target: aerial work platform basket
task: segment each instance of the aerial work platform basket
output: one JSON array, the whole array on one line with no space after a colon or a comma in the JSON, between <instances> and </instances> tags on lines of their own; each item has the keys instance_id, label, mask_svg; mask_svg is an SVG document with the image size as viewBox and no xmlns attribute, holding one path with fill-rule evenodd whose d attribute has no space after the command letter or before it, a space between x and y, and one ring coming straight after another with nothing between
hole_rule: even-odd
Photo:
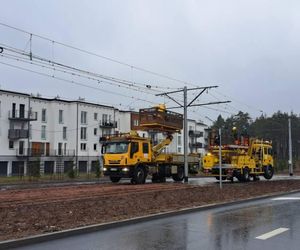
<instances>
[{"instance_id":1,"label":"aerial work platform basket","mask_svg":"<svg viewBox=\"0 0 300 250\"><path fill-rule=\"evenodd\" d=\"M139 112L139 116L140 126L144 128L144 130L150 130L164 132L179 132L183 127L183 115L175 112L169 111L167 110L165 104L161 104L152 108L140 109Z\"/></svg>"}]
</instances>

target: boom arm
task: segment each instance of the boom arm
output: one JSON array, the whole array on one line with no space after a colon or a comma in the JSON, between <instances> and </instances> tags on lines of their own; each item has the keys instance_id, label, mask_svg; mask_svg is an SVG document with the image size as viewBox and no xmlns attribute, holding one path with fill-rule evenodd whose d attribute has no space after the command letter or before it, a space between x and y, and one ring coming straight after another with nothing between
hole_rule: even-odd
<instances>
[{"instance_id":1,"label":"boom arm","mask_svg":"<svg viewBox=\"0 0 300 250\"><path fill-rule=\"evenodd\" d=\"M161 150L167 146L172 142L173 136L170 134L168 134L167 137L158 144L154 146L153 146L152 150L155 157L156 156L160 153Z\"/></svg>"}]
</instances>

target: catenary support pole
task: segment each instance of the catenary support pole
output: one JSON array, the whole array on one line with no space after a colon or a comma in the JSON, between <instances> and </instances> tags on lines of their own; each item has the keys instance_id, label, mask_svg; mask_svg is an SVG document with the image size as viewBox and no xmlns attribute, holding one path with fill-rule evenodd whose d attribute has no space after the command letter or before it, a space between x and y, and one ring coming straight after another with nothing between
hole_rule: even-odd
<instances>
[{"instance_id":1,"label":"catenary support pole","mask_svg":"<svg viewBox=\"0 0 300 250\"><path fill-rule=\"evenodd\" d=\"M289 140L289 159L288 163L289 169L289 175L292 176L293 176L293 169L292 154L292 143L291 128L291 118L288 119L288 124Z\"/></svg>"},{"instance_id":2,"label":"catenary support pole","mask_svg":"<svg viewBox=\"0 0 300 250\"><path fill-rule=\"evenodd\" d=\"M167 109L182 108L184 109L183 134L184 132L184 182L188 184L188 131L187 112L189 107L202 106L208 105L225 103L229 103L231 101L223 101L204 103L195 103L195 102L204 92L209 90L210 89L218 87L218 86L197 87L193 88L189 88L189 89L185 86L184 88L173 91L157 94L155 95L158 96L165 96L174 101L178 106L174 107L170 107ZM179 101L175 100L174 98L170 96L170 94L179 93L179 92L183 92L184 98L183 104ZM195 90L201 90L188 104L187 100L187 95L188 91L193 91Z\"/></svg>"},{"instance_id":3,"label":"catenary support pole","mask_svg":"<svg viewBox=\"0 0 300 250\"><path fill-rule=\"evenodd\" d=\"M188 182L188 162L187 157L188 145L188 141L187 118L187 87L185 86L183 90L184 94L184 182Z\"/></svg>"},{"instance_id":4,"label":"catenary support pole","mask_svg":"<svg viewBox=\"0 0 300 250\"><path fill-rule=\"evenodd\" d=\"M221 128L219 128L219 185L221 190L222 188L222 151L221 147L222 143L221 138Z\"/></svg>"}]
</instances>

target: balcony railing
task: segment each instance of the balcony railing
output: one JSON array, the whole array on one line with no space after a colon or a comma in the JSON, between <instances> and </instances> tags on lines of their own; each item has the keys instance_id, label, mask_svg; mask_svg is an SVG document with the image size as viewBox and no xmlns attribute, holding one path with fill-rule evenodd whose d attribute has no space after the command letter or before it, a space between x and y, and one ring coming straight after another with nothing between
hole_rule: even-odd
<instances>
[{"instance_id":1,"label":"balcony railing","mask_svg":"<svg viewBox=\"0 0 300 250\"><path fill-rule=\"evenodd\" d=\"M100 124L100 128L117 128L117 122L115 121L105 120L101 120L99 126Z\"/></svg>"},{"instance_id":2,"label":"balcony railing","mask_svg":"<svg viewBox=\"0 0 300 250\"><path fill-rule=\"evenodd\" d=\"M139 122L140 126L141 126L148 129L153 129L153 130L166 132L167 131L173 132L181 130L183 127L183 115L178 113L173 112L168 110L162 110L158 107L154 107L152 108L140 109L139 112Z\"/></svg>"},{"instance_id":3,"label":"balcony railing","mask_svg":"<svg viewBox=\"0 0 300 250\"><path fill-rule=\"evenodd\" d=\"M16 155L22 157L24 156L33 157L58 156L74 157L75 155L75 150L68 150L58 149L48 150L35 148L31 148L23 149L21 148L16 150Z\"/></svg>"},{"instance_id":4,"label":"balcony railing","mask_svg":"<svg viewBox=\"0 0 300 250\"><path fill-rule=\"evenodd\" d=\"M8 132L8 139L13 140L27 138L29 137L29 130L23 129L9 129Z\"/></svg>"},{"instance_id":5,"label":"balcony railing","mask_svg":"<svg viewBox=\"0 0 300 250\"><path fill-rule=\"evenodd\" d=\"M189 136L192 137L198 138L199 137L203 137L203 132L199 131L189 130Z\"/></svg>"},{"instance_id":6,"label":"balcony railing","mask_svg":"<svg viewBox=\"0 0 300 250\"><path fill-rule=\"evenodd\" d=\"M8 116L9 119L12 120L30 121L36 121L37 119L37 112L30 111L16 110L10 110Z\"/></svg>"},{"instance_id":7,"label":"balcony railing","mask_svg":"<svg viewBox=\"0 0 300 250\"><path fill-rule=\"evenodd\" d=\"M203 144L199 142L194 142L196 143L192 143L188 144L191 146L189 147L196 148L203 148Z\"/></svg>"}]
</instances>

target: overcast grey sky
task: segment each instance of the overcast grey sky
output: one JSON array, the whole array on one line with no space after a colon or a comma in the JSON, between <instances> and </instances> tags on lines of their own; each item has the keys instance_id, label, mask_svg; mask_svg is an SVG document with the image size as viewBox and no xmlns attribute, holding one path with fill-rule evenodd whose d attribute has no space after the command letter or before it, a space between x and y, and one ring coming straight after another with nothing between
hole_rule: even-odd
<instances>
[{"instance_id":1,"label":"overcast grey sky","mask_svg":"<svg viewBox=\"0 0 300 250\"><path fill-rule=\"evenodd\" d=\"M105 1L99 0L53 0L49 1L33 0L9 0L1 2L1 10L0 22L4 23L68 44L133 65L176 78L198 86L219 85L218 90L212 90L200 98L199 102L222 100L232 100L231 105L210 106L225 111L221 115L227 116L240 110L250 113L252 117L260 115L259 109L269 115L278 110L299 112L300 50L300 1L264 0L243 1L239 0L216 1L168 0ZM106 104L113 104L122 109L149 107L149 102L109 94L23 71L0 64L1 77L0 82L2 89L7 89L50 96L58 95L73 99L80 97ZM183 87L184 84L135 70L131 68L64 48L54 43L43 41L33 37L32 50L35 54L83 69L132 81L165 87ZM28 35L0 26L0 42L29 52ZM120 88L102 83L97 87L151 101L165 101L147 94ZM220 112L202 108L193 108L189 116L209 123L205 116L215 119ZM0 61L44 72L43 70L19 63L0 57ZM96 86L98 83L82 80L81 82ZM194 93L190 92L190 98L194 98Z\"/></svg>"}]
</instances>

